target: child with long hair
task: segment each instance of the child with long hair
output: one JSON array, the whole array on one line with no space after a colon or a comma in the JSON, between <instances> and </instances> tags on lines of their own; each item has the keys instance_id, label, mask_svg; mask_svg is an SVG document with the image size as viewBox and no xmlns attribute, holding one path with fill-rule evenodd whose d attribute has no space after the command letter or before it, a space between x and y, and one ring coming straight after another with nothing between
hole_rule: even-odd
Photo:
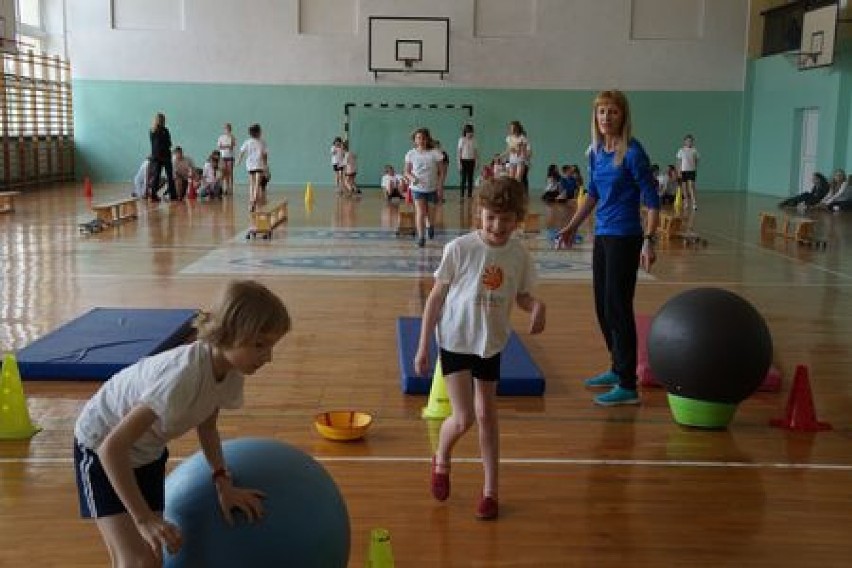
<instances>
[{"instance_id":1,"label":"child with long hair","mask_svg":"<svg viewBox=\"0 0 852 568\"><path fill-rule=\"evenodd\" d=\"M222 167L221 177L222 189L225 194L233 191L234 180L233 175L235 156L235 150L236 140L232 132L232 127L231 123L225 123L223 132L217 140L217 148L221 157Z\"/></svg>"},{"instance_id":2,"label":"child with long hair","mask_svg":"<svg viewBox=\"0 0 852 568\"><path fill-rule=\"evenodd\" d=\"M435 149L434 142L428 128L418 128L412 135L414 147L405 154L405 176L409 183L415 207L415 222L417 237L417 247L424 247L426 235L430 239L434 239L434 229L430 216L430 203L436 203L439 197L443 192L442 181L444 177L444 155Z\"/></svg>"}]
</instances>

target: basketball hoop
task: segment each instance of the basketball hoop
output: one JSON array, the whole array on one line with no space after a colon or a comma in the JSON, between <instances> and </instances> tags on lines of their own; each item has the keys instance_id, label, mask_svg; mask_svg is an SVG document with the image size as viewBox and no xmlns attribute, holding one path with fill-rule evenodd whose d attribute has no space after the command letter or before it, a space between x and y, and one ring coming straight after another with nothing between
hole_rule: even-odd
<instances>
[{"instance_id":1,"label":"basketball hoop","mask_svg":"<svg viewBox=\"0 0 852 568\"><path fill-rule=\"evenodd\" d=\"M415 59L405 58L402 59L404 73L408 74L413 73L413 71Z\"/></svg>"},{"instance_id":2,"label":"basketball hoop","mask_svg":"<svg viewBox=\"0 0 852 568\"><path fill-rule=\"evenodd\" d=\"M818 61L821 52L790 51L783 54L791 63L793 65L799 69L808 69L815 66Z\"/></svg>"}]
</instances>

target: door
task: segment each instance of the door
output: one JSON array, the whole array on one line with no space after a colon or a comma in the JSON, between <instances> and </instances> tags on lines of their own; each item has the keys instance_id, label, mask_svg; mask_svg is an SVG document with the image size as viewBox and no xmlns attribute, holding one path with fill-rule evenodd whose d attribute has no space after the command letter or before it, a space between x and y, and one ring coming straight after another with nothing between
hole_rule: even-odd
<instances>
[{"instance_id":1,"label":"door","mask_svg":"<svg viewBox=\"0 0 852 568\"><path fill-rule=\"evenodd\" d=\"M818 138L819 109L815 108L806 108L801 110L800 137L799 144L800 148L798 186L798 193L809 191L812 186L812 177L816 170Z\"/></svg>"}]
</instances>

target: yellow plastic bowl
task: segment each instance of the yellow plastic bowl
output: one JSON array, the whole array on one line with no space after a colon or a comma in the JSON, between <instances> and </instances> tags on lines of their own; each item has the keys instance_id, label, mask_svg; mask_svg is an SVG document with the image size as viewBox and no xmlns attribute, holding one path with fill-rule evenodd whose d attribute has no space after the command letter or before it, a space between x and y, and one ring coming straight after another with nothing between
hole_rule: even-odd
<instances>
[{"instance_id":1,"label":"yellow plastic bowl","mask_svg":"<svg viewBox=\"0 0 852 568\"><path fill-rule=\"evenodd\" d=\"M373 417L368 413L356 411L330 411L320 413L315 416L315 426L320 435L330 440L341 441L345 441L358 440L364 436L372 423Z\"/></svg>"}]
</instances>

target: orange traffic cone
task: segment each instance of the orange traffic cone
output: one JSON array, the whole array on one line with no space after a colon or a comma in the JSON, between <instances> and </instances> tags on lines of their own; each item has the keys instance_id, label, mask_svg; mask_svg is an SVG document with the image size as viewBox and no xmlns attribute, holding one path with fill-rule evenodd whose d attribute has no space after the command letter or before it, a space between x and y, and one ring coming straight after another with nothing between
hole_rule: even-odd
<instances>
[{"instance_id":1,"label":"orange traffic cone","mask_svg":"<svg viewBox=\"0 0 852 568\"><path fill-rule=\"evenodd\" d=\"M818 432L832 429L832 425L817 420L809 378L807 365L798 365L795 374L789 397L787 403L784 417L771 420L770 426L804 432Z\"/></svg>"},{"instance_id":2,"label":"orange traffic cone","mask_svg":"<svg viewBox=\"0 0 852 568\"><path fill-rule=\"evenodd\" d=\"M93 192L92 185L90 178L88 176L84 178L84 197L90 200L93 196Z\"/></svg>"}]
</instances>

